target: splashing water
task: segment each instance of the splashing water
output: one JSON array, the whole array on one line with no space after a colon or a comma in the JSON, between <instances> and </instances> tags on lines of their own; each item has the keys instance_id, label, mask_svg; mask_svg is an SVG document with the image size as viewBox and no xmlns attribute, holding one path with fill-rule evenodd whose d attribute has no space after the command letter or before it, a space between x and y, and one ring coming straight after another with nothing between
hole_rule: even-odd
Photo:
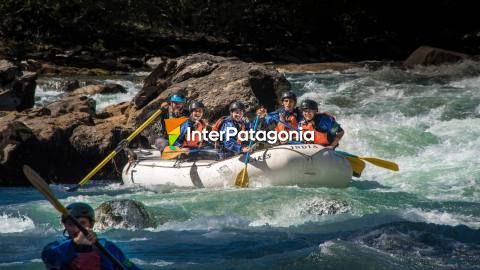
<instances>
[{"instance_id":1,"label":"splashing water","mask_svg":"<svg viewBox=\"0 0 480 270\"><path fill-rule=\"evenodd\" d=\"M320 110L334 114L346 132L339 149L362 156L372 156L393 160L399 164L401 170L395 173L368 164L361 179L357 179L346 189L278 187L243 189L186 189L167 187L126 187L115 184L103 186L91 185L73 194L64 191L65 186L52 186L53 190L63 204L84 200L95 207L108 200L129 198L143 202L160 222L156 228L131 230L113 229L100 232L121 247L137 265L145 269L434 269L480 269L480 163L480 67L478 62L466 61L459 64L403 70L389 65L376 70L357 69L346 72L326 72L318 74L291 74L287 76L300 101L310 97L320 103ZM0 194L0 269L43 269L39 253L46 243L61 238L62 227L58 220L58 214L34 189L2 188ZM130 94L96 97L99 107L129 99L139 88L135 80L114 78L115 82L123 82Z\"/></svg>"}]
</instances>

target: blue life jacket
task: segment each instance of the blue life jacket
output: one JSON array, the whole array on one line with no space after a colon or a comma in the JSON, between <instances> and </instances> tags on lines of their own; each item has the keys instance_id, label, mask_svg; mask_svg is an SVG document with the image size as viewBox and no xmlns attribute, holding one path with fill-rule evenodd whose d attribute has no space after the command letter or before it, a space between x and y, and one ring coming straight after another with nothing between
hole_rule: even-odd
<instances>
[{"instance_id":1,"label":"blue life jacket","mask_svg":"<svg viewBox=\"0 0 480 270\"><path fill-rule=\"evenodd\" d=\"M61 241L57 241L47 244L44 248L41 255L43 261L47 269L70 269L71 262L78 256L78 252L82 252L79 247L83 245L76 245L72 239L65 239ZM104 239L98 239L99 243L103 246L129 270L134 270L140 269L131 262L128 259L118 247L113 243ZM100 252L100 265L102 270L112 270L116 269L114 264L104 254ZM96 250L93 252L99 252Z\"/></svg>"}]
</instances>

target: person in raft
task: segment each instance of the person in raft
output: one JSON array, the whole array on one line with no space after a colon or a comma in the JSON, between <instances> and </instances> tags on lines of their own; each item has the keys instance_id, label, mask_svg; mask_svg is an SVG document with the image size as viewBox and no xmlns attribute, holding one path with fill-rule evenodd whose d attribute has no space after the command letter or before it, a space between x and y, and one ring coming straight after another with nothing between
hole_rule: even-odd
<instances>
[{"instance_id":1,"label":"person in raft","mask_svg":"<svg viewBox=\"0 0 480 270\"><path fill-rule=\"evenodd\" d=\"M165 127L165 119L173 118L188 117L189 114L185 107L187 100L184 94L180 92L176 92L169 97L168 101L161 104L163 111L160 115L158 120L153 126L153 130L154 128L159 136L155 141L154 145L158 150L162 151L168 144L167 133Z\"/></svg>"},{"instance_id":2,"label":"person in raft","mask_svg":"<svg viewBox=\"0 0 480 270\"><path fill-rule=\"evenodd\" d=\"M267 113L265 108L261 108L256 112L262 119L260 126L264 129L275 123L275 131L279 132L282 131L290 131L290 127L297 128L299 122L303 120L303 115L300 109L296 107L297 101L297 97L292 91L286 91L281 96L282 107L274 112Z\"/></svg>"},{"instance_id":3,"label":"person in raft","mask_svg":"<svg viewBox=\"0 0 480 270\"><path fill-rule=\"evenodd\" d=\"M238 132L245 131L250 129L250 123L247 118L244 118L245 109L245 105L239 101L235 101L230 104L229 108L230 116L220 118L214 126L219 126L219 130L224 132L222 136L222 141L221 141L224 158L243 153L253 152L252 148L248 146L248 141L243 142L238 138L230 138L227 141L227 129L234 127Z\"/></svg>"},{"instance_id":4,"label":"person in raft","mask_svg":"<svg viewBox=\"0 0 480 270\"><path fill-rule=\"evenodd\" d=\"M310 143L319 144L331 149L335 149L339 144L340 140L344 134L344 131L341 127L336 121L334 117L328 114L324 113L318 113L318 105L314 100L307 99L302 102L300 108L302 110L303 118L298 124L298 128L304 131L314 131L314 141L306 141L303 143Z\"/></svg>"},{"instance_id":5,"label":"person in raft","mask_svg":"<svg viewBox=\"0 0 480 270\"><path fill-rule=\"evenodd\" d=\"M89 204L79 202L70 204L66 208L72 216L76 218L89 232L88 235L84 235L78 228L69 218L62 216L62 223L64 227L64 234L67 233L66 239L50 243L45 246L41 255L43 261L47 269L66 269L105 270L116 269L116 266L102 253L93 245L97 240L96 233L92 231L95 220L95 215L93 209ZM99 243L103 246L128 269L132 270L139 269L124 254L114 243L105 239L98 239Z\"/></svg>"},{"instance_id":6,"label":"person in raft","mask_svg":"<svg viewBox=\"0 0 480 270\"><path fill-rule=\"evenodd\" d=\"M183 149L187 153L190 159L218 159L218 152L213 149L212 143L206 140L203 140L203 135L198 136L198 132L207 132L210 128L206 120L203 118L205 113L205 108L204 104L200 101L192 101L189 105L189 109L190 115L189 119L183 123L180 127L180 134L177 140L174 145ZM190 130L190 134L186 134L188 130ZM198 130L197 134L192 133Z\"/></svg>"}]
</instances>

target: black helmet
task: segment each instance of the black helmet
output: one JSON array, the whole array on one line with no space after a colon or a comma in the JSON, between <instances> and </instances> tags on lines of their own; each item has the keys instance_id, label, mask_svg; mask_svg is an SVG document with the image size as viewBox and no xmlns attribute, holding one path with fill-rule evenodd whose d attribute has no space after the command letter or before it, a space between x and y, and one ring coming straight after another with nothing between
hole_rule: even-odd
<instances>
[{"instance_id":1,"label":"black helmet","mask_svg":"<svg viewBox=\"0 0 480 270\"><path fill-rule=\"evenodd\" d=\"M301 106L300 105L301 110L310 109L317 111L318 111L318 106L317 102L316 102L312 100L309 99L302 101Z\"/></svg>"},{"instance_id":2,"label":"black helmet","mask_svg":"<svg viewBox=\"0 0 480 270\"><path fill-rule=\"evenodd\" d=\"M184 103L186 102L186 98L185 95L179 92L175 92L177 93L174 93L170 96L169 101L179 103Z\"/></svg>"},{"instance_id":3,"label":"black helmet","mask_svg":"<svg viewBox=\"0 0 480 270\"><path fill-rule=\"evenodd\" d=\"M189 112L192 112L193 109L199 109L199 108L203 109L205 108L204 104L200 101L192 101L189 106Z\"/></svg>"},{"instance_id":4,"label":"black helmet","mask_svg":"<svg viewBox=\"0 0 480 270\"><path fill-rule=\"evenodd\" d=\"M231 103L229 107L229 111L232 112L234 110L239 109L245 111L245 107L244 104L238 101L234 101L236 102Z\"/></svg>"},{"instance_id":5,"label":"black helmet","mask_svg":"<svg viewBox=\"0 0 480 270\"><path fill-rule=\"evenodd\" d=\"M286 92L284 92L281 96L281 101L282 101L287 98L293 99L296 103L297 99L297 98L296 94L292 93L294 92L288 91Z\"/></svg>"},{"instance_id":6,"label":"black helmet","mask_svg":"<svg viewBox=\"0 0 480 270\"><path fill-rule=\"evenodd\" d=\"M92 223L95 219L95 216L94 209L89 205L85 203L77 202L79 203L72 203L65 208L69 211L70 215L76 218L84 217L89 218Z\"/></svg>"}]
</instances>

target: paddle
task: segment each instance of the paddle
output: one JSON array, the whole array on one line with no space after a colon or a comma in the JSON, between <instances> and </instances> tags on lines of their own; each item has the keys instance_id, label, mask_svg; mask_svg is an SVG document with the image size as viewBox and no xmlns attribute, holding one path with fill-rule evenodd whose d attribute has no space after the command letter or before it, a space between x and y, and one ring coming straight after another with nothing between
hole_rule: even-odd
<instances>
[{"instance_id":1,"label":"paddle","mask_svg":"<svg viewBox=\"0 0 480 270\"><path fill-rule=\"evenodd\" d=\"M67 189L68 192L72 192L77 190L84 185L102 168L117 154L122 151L123 145L129 143L151 123L155 119L162 113L162 109L159 109L137 128L133 133L129 135L127 139L121 141L111 153L103 160L89 173L77 184L71 188Z\"/></svg>"},{"instance_id":2,"label":"paddle","mask_svg":"<svg viewBox=\"0 0 480 270\"><path fill-rule=\"evenodd\" d=\"M362 157L358 156L345 152L335 150L336 153L341 155L347 159L351 164L353 171L359 176L363 170L365 166L364 162L362 160L368 161L370 163L379 167L385 168L394 171L398 171L399 169L398 164L394 163L394 162L374 157ZM283 124L288 128L292 130L301 131L298 129L293 127L287 123L281 120L274 116L270 116L275 120Z\"/></svg>"},{"instance_id":3,"label":"paddle","mask_svg":"<svg viewBox=\"0 0 480 270\"><path fill-rule=\"evenodd\" d=\"M27 165L23 165L23 171L27 178L35 188L41 192L46 198L60 213L73 222L84 235L88 235L88 230L82 225L79 222L75 217L71 216L68 210L57 200L47 184L40 175L39 175L32 169ZM121 269L128 269L116 258L103 246L97 240L94 244L113 264Z\"/></svg>"},{"instance_id":4,"label":"paddle","mask_svg":"<svg viewBox=\"0 0 480 270\"><path fill-rule=\"evenodd\" d=\"M201 152L211 153L218 154L218 151L214 149L204 149L200 148L196 149L183 149L179 147L175 146L169 146L164 149L164 150L161 157L162 160L168 160L175 159L178 157L183 154L187 154Z\"/></svg>"},{"instance_id":5,"label":"paddle","mask_svg":"<svg viewBox=\"0 0 480 270\"><path fill-rule=\"evenodd\" d=\"M399 165L394 162L377 158L373 157L369 157L357 156L346 152L340 151L335 151L336 153L341 155L345 157L355 158L366 161L377 166L388 169L394 171L399 171Z\"/></svg>"},{"instance_id":6,"label":"paddle","mask_svg":"<svg viewBox=\"0 0 480 270\"><path fill-rule=\"evenodd\" d=\"M235 181L235 185L239 187L248 187L249 185L249 177L247 171L248 164L250 156L250 152L248 152L245 157L245 161L244 162L245 166L244 167L239 173L237 176ZM259 120L259 116L257 116L254 123L254 133L256 132ZM254 140L250 140L249 143L249 147L252 147L253 141Z\"/></svg>"}]
</instances>

